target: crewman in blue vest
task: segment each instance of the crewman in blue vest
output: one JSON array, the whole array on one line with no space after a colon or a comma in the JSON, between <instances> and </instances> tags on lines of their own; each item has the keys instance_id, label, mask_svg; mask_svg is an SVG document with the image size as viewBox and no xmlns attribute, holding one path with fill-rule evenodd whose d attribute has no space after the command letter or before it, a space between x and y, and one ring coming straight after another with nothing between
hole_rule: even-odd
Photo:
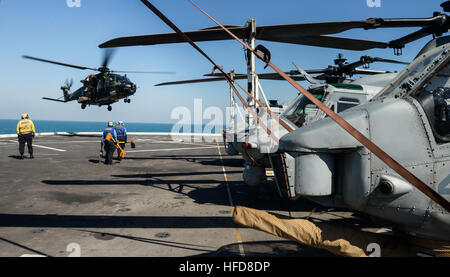
<instances>
[{"instance_id":1,"label":"crewman in blue vest","mask_svg":"<svg viewBox=\"0 0 450 277\"><path fill-rule=\"evenodd\" d=\"M121 153L121 149L125 150L125 146L127 142L127 131L125 127L125 125L123 121L118 121L117 125L115 128L117 135L118 140L120 148L122 149L118 148L117 151L118 157L116 158L120 161L122 159L120 155Z\"/></svg>"},{"instance_id":2,"label":"crewman in blue vest","mask_svg":"<svg viewBox=\"0 0 450 277\"><path fill-rule=\"evenodd\" d=\"M108 122L107 128L104 131L101 139L101 143L102 151L100 152L103 152L103 148L104 148L106 152L105 159L105 164L109 164L110 165L112 164L112 160L117 141L118 141L117 134L112 121ZM108 140L109 134L111 134L111 139Z\"/></svg>"}]
</instances>

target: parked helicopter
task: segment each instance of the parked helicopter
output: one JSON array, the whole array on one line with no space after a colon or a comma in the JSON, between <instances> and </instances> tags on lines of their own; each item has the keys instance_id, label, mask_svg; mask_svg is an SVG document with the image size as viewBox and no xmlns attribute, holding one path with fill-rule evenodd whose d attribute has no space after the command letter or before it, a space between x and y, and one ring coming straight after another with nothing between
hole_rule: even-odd
<instances>
[{"instance_id":1,"label":"parked helicopter","mask_svg":"<svg viewBox=\"0 0 450 277\"><path fill-rule=\"evenodd\" d=\"M260 39L312 45L307 35L313 36L314 45L319 46L348 49L351 45L355 50L392 47L399 55L406 44L429 35L435 37L423 49L409 66L385 86L377 96L368 103L351 108L338 115L315 100L319 108L330 116L294 130L283 136L280 141L281 156L292 155L296 166L288 172L282 158L279 164L285 178L294 181L288 184L294 188L295 197L302 196L328 207L345 207L385 220L387 225L414 236L437 240L450 241L450 192L449 188L450 174L450 36L441 37L450 28L450 19L447 14L435 12L432 18L402 19L372 19L357 21L278 25L275 32L259 32ZM120 38L104 43L102 47L160 44L162 38L170 42L188 42L212 63L217 66L193 41L207 41L208 35L198 37L194 35L207 31L182 32L147 0L140 0L177 33L139 37ZM404 37L387 43L362 41L350 39L351 44L346 44L346 39L332 38L322 35L338 33L355 28L372 29L385 27L421 27L422 29ZM313 96L276 68L266 54L257 56L311 100ZM252 42L246 36L259 30L232 26L229 31ZM211 28L216 34L210 39L233 39L224 26ZM252 43L244 45L249 52L259 55ZM446 13L450 12L450 0L441 5Z\"/></svg>"},{"instance_id":2,"label":"parked helicopter","mask_svg":"<svg viewBox=\"0 0 450 277\"><path fill-rule=\"evenodd\" d=\"M363 56L357 61L350 63L340 53L331 66L321 69L304 70L294 63L297 69L286 72L296 81L307 81L311 83L309 90L326 105L338 113L357 105L365 103L374 97L388 83L398 74L387 71L373 70L368 69L371 63L382 62L406 65L410 63L376 57ZM269 141L269 137L263 138L264 132L257 135L258 130L242 121L225 131L227 146L227 153L231 155L241 154L245 162L243 176L244 182L249 185L255 185L262 184L266 179L266 168L273 168L273 162L270 153L275 150L268 151L267 146L260 141ZM324 118L326 115L301 94L281 105L275 99L269 102L270 109L279 114L280 118L290 123L292 128L295 129L314 121ZM154 86L159 86L183 84L224 81L222 74L212 73L204 76L220 76L217 77L160 83ZM274 73L257 74L258 79L273 80L280 80L280 76ZM288 132L276 122L272 122L272 126L278 124L275 128L280 138ZM278 184L279 190L282 196L290 195L284 184ZM270 116L261 109L259 115L266 123ZM235 74L233 79L246 79L248 74ZM357 79L350 79L355 75L368 75L370 76ZM247 137L238 135L248 133ZM319 74L316 78L310 75ZM277 146L272 144L272 148Z\"/></svg>"},{"instance_id":3,"label":"parked helicopter","mask_svg":"<svg viewBox=\"0 0 450 277\"><path fill-rule=\"evenodd\" d=\"M81 104L81 108L84 109L89 105L95 105L99 106L108 105L108 111L112 110L111 104L113 104L123 98L125 103L131 103L130 97L135 94L137 88L136 84L132 83L126 75L120 75L115 73L129 73L168 74L174 72L154 72L132 71L119 71L111 70L107 67L112 57L113 51L106 51L103 60L102 66L98 68L92 68L53 61L24 55L23 58L28 59L84 70L98 71L100 73L88 75L84 80L80 80L84 85L70 94L70 90L73 84L73 80L69 81L66 80L65 85L61 87L64 96L58 99L43 97L43 99L65 103L71 101L76 101Z\"/></svg>"}]
</instances>

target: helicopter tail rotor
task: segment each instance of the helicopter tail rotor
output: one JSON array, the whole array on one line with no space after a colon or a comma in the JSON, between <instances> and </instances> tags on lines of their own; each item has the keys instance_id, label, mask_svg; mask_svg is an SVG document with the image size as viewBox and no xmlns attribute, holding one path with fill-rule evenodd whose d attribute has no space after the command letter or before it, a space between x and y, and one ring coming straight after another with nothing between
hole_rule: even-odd
<instances>
[{"instance_id":1,"label":"helicopter tail rotor","mask_svg":"<svg viewBox=\"0 0 450 277\"><path fill-rule=\"evenodd\" d=\"M73 84L73 79L70 79L70 83L68 79L67 78L65 82L65 86L69 92Z\"/></svg>"},{"instance_id":2,"label":"helicopter tail rotor","mask_svg":"<svg viewBox=\"0 0 450 277\"><path fill-rule=\"evenodd\" d=\"M69 97L69 93L71 88L73 84L73 79L70 80L70 83L68 79L66 79L65 82L64 86L61 87L62 92L63 90L63 95L65 103L67 100L68 102Z\"/></svg>"}]
</instances>

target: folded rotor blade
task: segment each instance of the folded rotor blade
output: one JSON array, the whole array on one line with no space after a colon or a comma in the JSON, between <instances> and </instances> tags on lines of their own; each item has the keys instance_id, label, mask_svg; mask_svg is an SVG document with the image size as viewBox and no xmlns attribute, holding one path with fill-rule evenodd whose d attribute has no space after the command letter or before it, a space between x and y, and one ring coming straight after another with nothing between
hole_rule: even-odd
<instances>
[{"instance_id":1,"label":"folded rotor blade","mask_svg":"<svg viewBox=\"0 0 450 277\"><path fill-rule=\"evenodd\" d=\"M355 74L368 75L375 75L380 74L393 73L389 71L385 71L373 70L365 69L355 68L354 70Z\"/></svg>"},{"instance_id":2,"label":"folded rotor blade","mask_svg":"<svg viewBox=\"0 0 450 277\"><path fill-rule=\"evenodd\" d=\"M295 36L291 34L280 34L279 36L263 37L260 39L270 41L304 45L315 46L329 48L333 48L349 50L360 51L373 49L377 48L384 49L389 47L388 43L373 41L354 39L337 37L325 36L301 36L299 35Z\"/></svg>"},{"instance_id":3,"label":"folded rotor blade","mask_svg":"<svg viewBox=\"0 0 450 277\"><path fill-rule=\"evenodd\" d=\"M294 62L293 63L293 64L297 69L305 78L306 80L312 84L316 84L320 83L319 81L315 79L311 76L304 70L300 67Z\"/></svg>"},{"instance_id":4,"label":"folded rotor blade","mask_svg":"<svg viewBox=\"0 0 450 277\"><path fill-rule=\"evenodd\" d=\"M167 82L156 84L155 86L176 85L183 84L200 83L211 82L222 81L226 81L226 79L222 77L217 77L215 78L210 78L196 79L177 81ZM258 74L258 78L264 80L284 80L276 73L266 73L262 74ZM238 80L247 79L247 75L241 74L233 77L235 78L233 79ZM293 76L292 78L297 81L304 81L305 79L304 77L298 76ZM215 74L218 75L220 74Z\"/></svg>"},{"instance_id":5,"label":"folded rotor blade","mask_svg":"<svg viewBox=\"0 0 450 277\"><path fill-rule=\"evenodd\" d=\"M389 63L400 64L407 65L411 64L409 62L405 62L394 60L381 58L375 57L374 60L376 62L382 62Z\"/></svg>"},{"instance_id":6,"label":"folded rotor blade","mask_svg":"<svg viewBox=\"0 0 450 277\"><path fill-rule=\"evenodd\" d=\"M323 34L331 34L338 33L355 28L362 28L366 25L365 21L351 21L347 22L333 22L313 23L293 24L266 26L256 26L256 39L297 44L354 50L366 50L376 48L387 48L388 44L381 42L377 42L353 39L321 36ZM175 33L160 34L124 37L113 39L102 44L98 47L103 48L150 45L176 43L182 43L186 42ZM200 30L184 32L191 40L196 42L203 41L230 40L230 36L223 30L216 28L209 28ZM246 27L238 27L234 26L229 28L230 31L240 38L246 38L248 33Z\"/></svg>"},{"instance_id":7,"label":"folded rotor blade","mask_svg":"<svg viewBox=\"0 0 450 277\"><path fill-rule=\"evenodd\" d=\"M178 36L176 33L166 33L164 34L159 34L136 36L122 37L111 40L104 43L99 46L101 48L122 47L126 46L153 45L160 44L181 43L185 43L186 41ZM207 41L224 40L228 40L231 38L224 31L216 28L210 28L201 30L184 32L194 41ZM244 37L246 32L246 27L233 27L229 29L239 37Z\"/></svg>"},{"instance_id":8,"label":"folded rotor blade","mask_svg":"<svg viewBox=\"0 0 450 277\"><path fill-rule=\"evenodd\" d=\"M398 39L390 41L389 43L391 48L401 48L405 46L407 44L414 41L418 40L431 34L433 34L433 32L428 30L427 28L424 28L420 30L410 34Z\"/></svg>"},{"instance_id":9,"label":"folded rotor blade","mask_svg":"<svg viewBox=\"0 0 450 277\"><path fill-rule=\"evenodd\" d=\"M167 82L161 83L154 85L157 86L176 85L182 84L201 83L209 82L222 81L226 81L225 78L219 77L217 78L212 78L196 79L186 80ZM245 78L247 78L246 76ZM240 77L239 79L241 79Z\"/></svg>"}]
</instances>

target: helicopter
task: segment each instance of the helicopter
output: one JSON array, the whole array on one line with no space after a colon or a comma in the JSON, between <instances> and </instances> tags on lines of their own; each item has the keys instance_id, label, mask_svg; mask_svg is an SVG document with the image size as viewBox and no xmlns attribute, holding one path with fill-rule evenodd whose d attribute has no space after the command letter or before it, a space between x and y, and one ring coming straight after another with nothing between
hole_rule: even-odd
<instances>
[{"instance_id":1,"label":"helicopter","mask_svg":"<svg viewBox=\"0 0 450 277\"><path fill-rule=\"evenodd\" d=\"M70 91L73 84L73 78L70 82L66 80L64 85L60 87L64 95L58 99L43 97L44 100L60 102L64 103L72 101L76 101L81 105L81 109L85 109L89 105L95 105L99 106L107 105L107 110L110 111L112 110L111 104L118 102L120 99L124 99L124 103L131 103L130 97L135 94L137 87L126 75L121 75L116 73L137 73L160 74L170 74L174 72L154 72L132 71L120 71L110 70L108 66L114 51L106 51L104 55L102 66L98 68L93 68L75 65L24 55L23 58L43 62L84 70L90 70L100 72L96 74L89 74L85 79L80 81L84 85L71 93Z\"/></svg>"},{"instance_id":2,"label":"helicopter","mask_svg":"<svg viewBox=\"0 0 450 277\"><path fill-rule=\"evenodd\" d=\"M398 74L389 71L373 70L368 70L370 63L380 62L409 65L405 62L377 57L362 56L356 62L348 63L341 53L334 60L334 64L322 69L303 70L297 64L293 63L297 69L286 72L296 81L307 81L312 84L308 89L326 105L338 113L357 105L365 103L374 97L391 80ZM265 149L264 143L259 143L263 140L260 136L252 136L252 132L257 132L257 130L250 128L243 122L224 131L226 136L227 146L226 151L230 156L241 154L245 162L244 166L243 179L246 184L253 186L264 183L266 179L266 168L273 168L273 163L270 156ZM301 94L280 105L277 100L270 100L269 105L272 111L278 114L286 122L290 123L292 128L298 128L311 122L327 116ZM159 86L224 81L222 74L212 73L204 76L218 76L220 77L167 82L154 85ZM279 75L274 73L257 74L258 79L271 80L280 80ZM284 186L279 185L280 196L285 197L289 194ZM236 139L239 133L251 133L247 139ZM247 79L247 74L234 74L234 79ZM268 115L261 110L258 115L265 121ZM288 132L280 126L278 130L280 137ZM355 75L368 75L370 76L357 79L351 79ZM316 78L310 75L319 74Z\"/></svg>"},{"instance_id":3,"label":"helicopter","mask_svg":"<svg viewBox=\"0 0 450 277\"><path fill-rule=\"evenodd\" d=\"M326 207L346 208L367 214L400 232L416 237L450 242L450 174L450 36L442 36L450 29L450 19L446 13L450 13L450 1L440 4L445 13L435 12L431 18L386 19L376 18L360 21L332 22L279 25L263 33L256 28L221 26L212 28L190 32L182 32L155 7L146 0L140 0L177 33L119 38L104 43L99 47L111 47L180 42L188 42L218 67L194 42L207 40L234 39L243 45L248 52L258 57L312 101L314 96L302 88L270 62L269 53L260 54L254 47L254 36L249 38L248 34L258 35L259 39L343 49L364 50L379 48L393 48L399 55L407 44L432 34L433 39L422 49L406 69L390 80L378 94L368 102L348 109L338 115L318 101L313 101L329 116L293 130L280 138L278 152L282 160L278 162L289 187L293 192L292 198L304 197ZM385 43L323 36L353 29L395 28L420 26L420 30L398 39ZM283 159L286 155L292 156L295 166L286 171L286 164ZM245 38L247 43L242 42L239 38Z\"/></svg>"}]
</instances>

